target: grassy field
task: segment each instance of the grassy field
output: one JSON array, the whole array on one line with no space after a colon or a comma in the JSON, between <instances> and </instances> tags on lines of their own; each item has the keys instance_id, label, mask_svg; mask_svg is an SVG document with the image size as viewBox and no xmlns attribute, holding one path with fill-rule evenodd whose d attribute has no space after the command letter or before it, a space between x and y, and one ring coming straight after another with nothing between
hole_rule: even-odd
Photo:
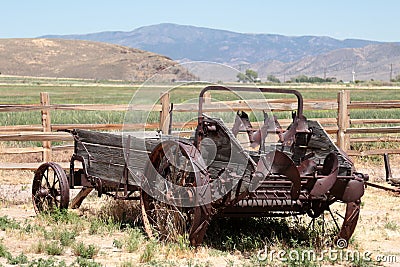
<instances>
[{"instance_id":1,"label":"grassy field","mask_svg":"<svg viewBox=\"0 0 400 267\"><path fill-rule=\"evenodd\" d=\"M203 245L197 248L189 246L187 238L183 237L176 242L165 242L150 240L144 235L140 219L140 212L136 202L120 202L105 198L98 199L95 195L88 198L79 210L40 216L35 216L30 199L30 184L33 174L29 171L0 172L0 185L9 185L14 191L0 192L0 266L168 266L366 266L389 265L378 260L378 255L393 256L400 264L400 252L399 197L395 195L368 187L363 198L361 216L354 236L350 241L349 249L342 251L359 252L371 252L371 260L330 258L326 255L317 261L301 260L267 260L260 258L259 252L265 249L297 254L301 254L311 249L319 253L333 248L321 241L322 231L321 227L309 228L309 220L304 217L284 219L218 219L212 221ZM39 104L39 92L49 92L52 104L128 104L140 85L115 81L100 81L64 79L8 78L0 77L0 104ZM327 85L310 86L300 85L289 85L300 91L306 99L336 99L338 90L351 90L352 101L372 101L400 99L400 87L362 87L350 85L342 85L334 87ZM74 123L123 123L125 113L116 111L105 112L51 111L51 119L53 124ZM1 112L0 117L1 125L17 125L40 124L40 112L17 112L7 113ZM205 85L180 86L173 91L171 101L175 103L196 102L199 92ZM358 110L351 113L351 118L400 118L400 110L380 110L368 111ZM368 173L374 177L383 177L385 171L368 162L356 160L357 171ZM336 117L336 111L306 111L307 117ZM149 89L148 94L159 94L160 89L169 89L172 85L157 85L155 89ZM54 161L70 159L70 151L66 153L58 152ZM236 98L219 93L214 93L213 98L221 100L230 100ZM29 155L24 157L16 155L12 161L23 161L27 159L41 161ZM8 143L2 146L19 146L22 144ZM14 199L21 194L27 196L22 200ZM323 240L332 238L330 230ZM190 113L187 118L179 114L184 121L194 115ZM143 103L151 102L149 98L143 97ZM289 117L290 113L279 117ZM19 176L18 184L14 183Z\"/></svg>"},{"instance_id":2,"label":"grassy field","mask_svg":"<svg viewBox=\"0 0 400 267\"><path fill-rule=\"evenodd\" d=\"M131 84L114 81L108 82L102 82L86 80L56 79L42 79L28 78L24 79L19 78L0 77L0 104L39 104L39 92L49 92L52 104L129 104L134 94L142 85L138 84ZM400 99L400 87L365 87L349 85L292 85L279 85L283 88L289 86L300 91L306 100L315 99L323 99L336 100L338 90L350 90L352 101L375 101ZM53 111L52 116L52 122L56 124L71 123L123 123L124 112L58 111ZM201 84L184 85L174 84L166 84L146 87L149 97L144 96L141 103L152 104L154 98L158 98L159 92L174 88L171 92L171 102L176 103L187 102L191 103L196 102L200 91L205 85ZM0 113L0 125L18 125L41 124L39 112L14 112L10 113ZM351 110L352 119L365 118L400 118L400 110L383 111L377 110L373 112L364 110ZM310 118L327 117L336 117L336 111L306 111L305 115ZM233 94L216 92L212 94L213 99L222 100L238 99ZM269 94L269 98L281 98L286 96ZM259 85L267 87L271 85ZM281 115L279 117L289 117Z\"/></svg>"},{"instance_id":3,"label":"grassy field","mask_svg":"<svg viewBox=\"0 0 400 267\"><path fill-rule=\"evenodd\" d=\"M143 84L137 84L119 81L104 81L69 79L58 79L19 77L0 77L0 104L39 104L39 92L49 92L51 104L117 104L128 105L134 95L139 90L140 98L135 97L134 104L155 104L161 92L171 90L171 103L197 103L199 93L207 84ZM317 99L326 99L335 101L339 90L349 90L353 101L367 101L400 100L400 87L340 84L336 85L326 84L316 84L312 85L298 84L271 85L267 84L259 86L283 88L289 87L300 91L306 100ZM126 113L119 111L67 111L58 110L50 112L52 124L123 124ZM28 112L0 112L0 126L21 125L41 125L40 111L32 111ZM400 109L392 109L390 110L350 110L351 119L395 119L400 118ZM305 116L309 118L336 118L338 113L334 110L321 111L315 110L305 110ZM157 112L150 113L150 117L142 119L147 113L136 112L131 117L130 123L134 123L146 121L151 123L158 122L159 118ZM174 113L174 121L187 122L196 118L196 112L190 113ZM239 99L234 94L223 92L212 92L212 98L218 100L228 100ZM367 145L355 144L352 148L360 150L371 145L379 148L390 147L399 147L395 144L380 143ZM233 114L222 113L210 115L221 116L226 122L233 121ZM291 112L276 112L278 119L291 119ZM268 94L268 98L294 97L289 95ZM370 127L397 126L392 124L370 125ZM353 125L350 127L364 127L364 125ZM233 86L243 86L243 84L233 84ZM400 137L399 133L391 136ZM17 146L25 146L21 142ZM357 135L358 138L366 135Z\"/></svg>"}]
</instances>

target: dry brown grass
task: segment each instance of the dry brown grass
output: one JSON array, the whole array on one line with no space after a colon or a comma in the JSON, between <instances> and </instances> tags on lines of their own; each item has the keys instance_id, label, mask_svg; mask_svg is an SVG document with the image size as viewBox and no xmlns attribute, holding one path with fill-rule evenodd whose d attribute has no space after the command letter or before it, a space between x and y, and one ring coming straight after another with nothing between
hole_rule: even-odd
<instances>
[{"instance_id":1,"label":"dry brown grass","mask_svg":"<svg viewBox=\"0 0 400 267\"><path fill-rule=\"evenodd\" d=\"M117 240L125 240L129 237L127 231L106 230L106 233L90 234L90 227L87 221L79 226L80 232L76 239L76 243L82 241L88 244L96 244L99 248L99 254L95 257L96 261L108 266L119 266L123 263L139 264L146 247L154 250L153 260L166 265L170 262L183 265L194 264L201 266L238 266L255 264L252 260L252 255L238 251L234 252L221 251L210 247L202 246L196 249L190 248L184 241L180 243L169 243L157 242L154 248L150 240L142 238L136 252L128 253L126 248L117 249L113 244ZM368 186L362 200L361 216L349 249L371 252L373 258L379 255L395 255L400 264L400 195L373 188ZM0 196L0 214L16 220L22 223L27 222L32 225L44 225L35 215L30 199L30 185L33 175L32 171L0 171L0 178L1 189ZM79 216L86 218L98 218L104 220L108 218L123 224L140 225L140 210L136 201L120 201L105 197L98 199L94 191L83 203L80 209L76 211ZM23 253L31 259L47 258L50 256L34 252L39 240L44 240L40 233L32 234L22 232L18 230L8 230L0 232L0 239L14 256ZM371 181L383 181L384 169L382 164L356 159L355 163L358 171L370 174ZM62 256L56 256L56 260L64 260L68 263L72 263L73 253L68 247ZM394 176L399 176L399 157L390 157ZM63 161L69 161L70 152L66 152L57 152L54 157ZM48 231L61 226L46 226ZM15 159L27 160L26 155ZM5 259L0 259L0 264L6 264ZM9 187L3 187L6 183ZM384 264L388 266L397 266L393 265Z\"/></svg>"}]
</instances>

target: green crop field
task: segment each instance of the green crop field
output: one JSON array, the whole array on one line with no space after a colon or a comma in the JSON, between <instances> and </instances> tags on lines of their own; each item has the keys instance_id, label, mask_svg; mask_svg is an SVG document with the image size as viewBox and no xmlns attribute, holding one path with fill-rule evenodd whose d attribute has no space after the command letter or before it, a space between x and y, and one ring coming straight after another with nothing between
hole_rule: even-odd
<instances>
[{"instance_id":1,"label":"green crop field","mask_svg":"<svg viewBox=\"0 0 400 267\"><path fill-rule=\"evenodd\" d=\"M208 84L191 84L187 85L177 84L169 84L157 85L147 84L144 89L141 84L113 81L100 81L69 79L56 79L9 77L0 77L0 104L39 104L40 100L39 96L40 92L49 92L51 104L119 104L128 105L136 92L140 87L141 99L135 99L134 103L147 104L154 104L154 99L157 99L162 91L171 90L171 103L197 103L199 91ZM283 84L277 88L284 88L291 87L301 92L305 100L316 99L323 99L336 100L339 90L350 90L352 101L367 101L400 100L400 87L384 87L372 86L364 87L352 85L338 85L334 86L325 84L317 85L305 85ZM58 111L51 111L51 119L53 124L69 124L124 123L125 112L117 111ZM22 125L41 124L39 111L29 112L0 112L0 125ZM400 110L351 110L351 119L368 118L400 118ZM333 118L337 116L337 112L333 110L329 111L317 111L305 111L305 115L310 118ZM239 99L235 94L223 92L212 92L212 98L218 100L230 100ZM185 119L194 115L176 114L173 119ZM269 98L293 97L283 95L268 94ZM290 118L290 113L278 114L278 118ZM151 120L157 121L157 116L152 116ZM268 88L271 85L259 85ZM242 86L240 83L232 86Z\"/></svg>"}]
</instances>

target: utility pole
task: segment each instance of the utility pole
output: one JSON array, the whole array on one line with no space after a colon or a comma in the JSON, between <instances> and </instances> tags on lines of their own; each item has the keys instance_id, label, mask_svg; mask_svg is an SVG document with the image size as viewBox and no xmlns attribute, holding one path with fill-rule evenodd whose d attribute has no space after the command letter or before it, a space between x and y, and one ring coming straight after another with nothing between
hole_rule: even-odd
<instances>
[{"instance_id":1,"label":"utility pole","mask_svg":"<svg viewBox=\"0 0 400 267\"><path fill-rule=\"evenodd\" d=\"M391 62L390 67L390 81L389 79L390 83L392 80L393 68L392 64L393 65Z\"/></svg>"}]
</instances>

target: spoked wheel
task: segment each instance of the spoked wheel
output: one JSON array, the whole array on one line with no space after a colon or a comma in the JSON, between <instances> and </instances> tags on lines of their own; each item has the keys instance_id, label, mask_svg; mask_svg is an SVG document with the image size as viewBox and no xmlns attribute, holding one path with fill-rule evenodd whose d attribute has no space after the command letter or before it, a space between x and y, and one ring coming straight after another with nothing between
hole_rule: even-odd
<instances>
[{"instance_id":1,"label":"spoked wheel","mask_svg":"<svg viewBox=\"0 0 400 267\"><path fill-rule=\"evenodd\" d=\"M142 186L141 198L142 216L145 229L147 234L151 237L155 235L162 240L171 240L175 241L184 236L189 235L189 239L192 245L196 245L202 242L210 216L210 205L199 202L195 187L204 185L208 183L208 175L199 151L191 145L173 141L165 141L156 147L150 156L150 164L146 167L145 174L146 179Z\"/></svg>"},{"instance_id":2,"label":"spoked wheel","mask_svg":"<svg viewBox=\"0 0 400 267\"><path fill-rule=\"evenodd\" d=\"M69 204L69 187L68 180L66 174L62 168L57 164L52 162L48 162L43 164L36 170L33 182L32 189L32 197L34 208L36 213L45 212L51 211L57 209L67 209Z\"/></svg>"},{"instance_id":3,"label":"spoked wheel","mask_svg":"<svg viewBox=\"0 0 400 267\"><path fill-rule=\"evenodd\" d=\"M360 208L360 201L346 203L340 202L336 202L329 206L327 206L325 210L318 210L318 207L313 211L308 211L307 214L311 217L311 221L308 227L316 233L323 236L316 236L314 240L322 245L331 244L339 248L344 248L348 246L349 240L354 232L359 218Z\"/></svg>"}]
</instances>

